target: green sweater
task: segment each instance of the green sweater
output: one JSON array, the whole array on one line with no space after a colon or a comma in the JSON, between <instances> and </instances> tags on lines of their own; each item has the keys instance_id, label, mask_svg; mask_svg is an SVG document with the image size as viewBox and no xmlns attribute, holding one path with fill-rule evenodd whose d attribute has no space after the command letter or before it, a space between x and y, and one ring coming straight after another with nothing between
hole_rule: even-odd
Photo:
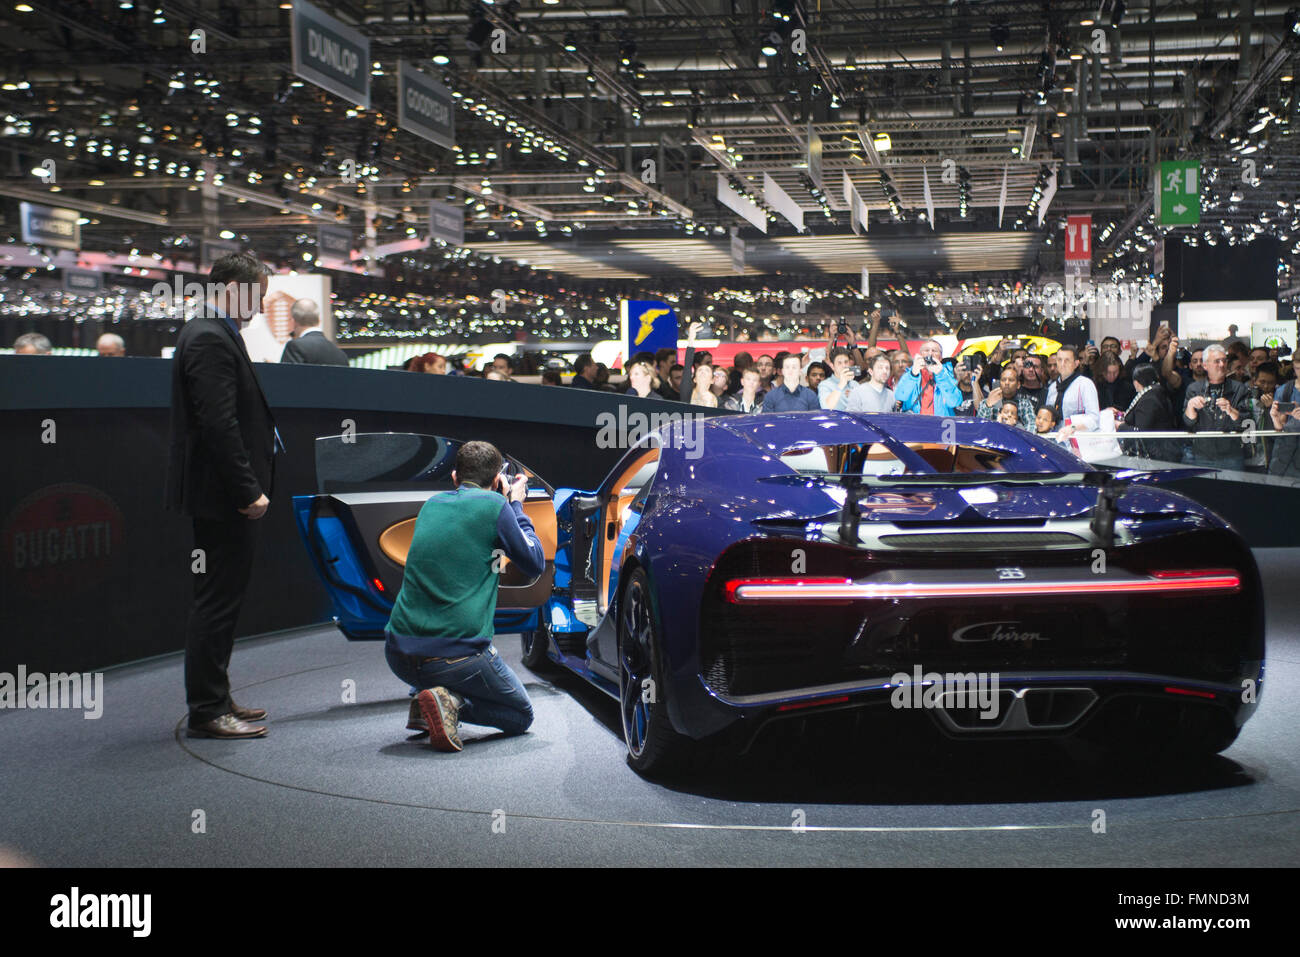
<instances>
[{"instance_id":1,"label":"green sweater","mask_svg":"<svg viewBox=\"0 0 1300 957\"><path fill-rule=\"evenodd\" d=\"M510 503L500 494L464 484L458 490L433 495L419 511L407 559L403 583L388 623L387 640L400 652L423 656L455 657L483 652L493 637L501 554L508 556L526 574L537 576L545 569L545 559L531 523L518 503Z\"/></svg>"}]
</instances>

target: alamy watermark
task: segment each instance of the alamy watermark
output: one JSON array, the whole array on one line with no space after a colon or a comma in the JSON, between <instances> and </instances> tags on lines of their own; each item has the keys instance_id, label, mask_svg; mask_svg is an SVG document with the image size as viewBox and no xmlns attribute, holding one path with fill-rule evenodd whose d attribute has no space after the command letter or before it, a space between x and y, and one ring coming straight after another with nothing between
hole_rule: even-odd
<instances>
[{"instance_id":1,"label":"alamy watermark","mask_svg":"<svg viewBox=\"0 0 1300 957\"><path fill-rule=\"evenodd\" d=\"M662 446L685 450L685 458L696 461L703 456L703 428L705 415L698 413L664 412L645 413L637 411L629 412L627 406L620 406L617 414L611 411L603 412L596 416L597 431L596 446L602 449L633 448L647 436L667 427L672 426L662 438Z\"/></svg>"},{"instance_id":2,"label":"alamy watermark","mask_svg":"<svg viewBox=\"0 0 1300 957\"><path fill-rule=\"evenodd\" d=\"M155 299L148 309L148 314L155 317L180 315L185 311L187 304L194 306L222 298L229 284L185 280L178 274L171 282L160 281L154 284L150 292ZM231 305L238 307L240 315L254 315L259 309L263 298L259 283L234 283L238 302Z\"/></svg>"},{"instance_id":3,"label":"alamy watermark","mask_svg":"<svg viewBox=\"0 0 1300 957\"><path fill-rule=\"evenodd\" d=\"M80 887L72 886L68 894L56 894L51 899L50 927L58 929L130 929L134 938L150 937L152 895L147 893L97 894L81 892Z\"/></svg>"},{"instance_id":4,"label":"alamy watermark","mask_svg":"<svg viewBox=\"0 0 1300 957\"><path fill-rule=\"evenodd\" d=\"M894 690L891 695L891 705L897 709L949 708L966 709L979 709L981 718L987 720L997 719L999 711L999 674L982 672L954 673L922 672L922 665L916 664L911 674L900 672L890 677Z\"/></svg>"},{"instance_id":5,"label":"alamy watermark","mask_svg":"<svg viewBox=\"0 0 1300 957\"><path fill-rule=\"evenodd\" d=\"M19 665L16 673L0 672L0 709L63 709L84 711L83 718L93 720L102 717L103 699L103 673L52 673L28 672L25 665Z\"/></svg>"}]
</instances>

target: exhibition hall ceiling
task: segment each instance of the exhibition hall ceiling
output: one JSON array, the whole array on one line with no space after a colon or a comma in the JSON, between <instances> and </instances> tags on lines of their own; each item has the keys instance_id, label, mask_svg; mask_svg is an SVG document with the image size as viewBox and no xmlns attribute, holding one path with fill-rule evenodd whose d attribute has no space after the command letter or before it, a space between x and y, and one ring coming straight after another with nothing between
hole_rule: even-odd
<instances>
[{"instance_id":1,"label":"exhibition hall ceiling","mask_svg":"<svg viewBox=\"0 0 1300 957\"><path fill-rule=\"evenodd\" d=\"M320 226L346 226L357 252L394 250L447 267L463 260L444 247L416 248L429 231L430 200L449 204L464 214L464 246L507 267L590 279L801 275L837 282L866 266L874 278L944 279L1060 272L1064 216L1090 213L1098 237L1094 256L1102 268L1147 269L1158 230L1150 221L1154 162L1188 157L1201 161L1201 223L1178 231L1200 242L1236 243L1275 234L1291 259L1300 236L1300 150L1296 150L1298 14L1286 4L1055 2L653 0L649 2L320 2L314 8L366 40L370 54L352 75L366 89L365 103L295 72L293 3L31 1L0 10L1 193L11 226L21 200L71 208L83 214L83 247L111 252L134 249L196 259L203 238L243 243L282 265L313 259ZM410 94L399 117L399 71L446 90L450 147L411 127L411 112L429 103ZM719 199L720 188L758 204L746 215Z\"/></svg>"}]
</instances>

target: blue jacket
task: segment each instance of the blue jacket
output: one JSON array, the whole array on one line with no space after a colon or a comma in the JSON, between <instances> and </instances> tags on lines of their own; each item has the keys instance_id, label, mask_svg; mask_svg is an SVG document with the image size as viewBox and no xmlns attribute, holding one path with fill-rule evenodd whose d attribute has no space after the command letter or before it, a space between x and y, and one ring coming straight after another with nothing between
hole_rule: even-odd
<instances>
[{"instance_id":1,"label":"blue jacket","mask_svg":"<svg viewBox=\"0 0 1300 957\"><path fill-rule=\"evenodd\" d=\"M951 364L941 364L935 375L934 413L941 416L950 416L963 399ZM901 403L900 412L920 413L921 409L921 377L910 369L900 377L894 391L896 400Z\"/></svg>"}]
</instances>

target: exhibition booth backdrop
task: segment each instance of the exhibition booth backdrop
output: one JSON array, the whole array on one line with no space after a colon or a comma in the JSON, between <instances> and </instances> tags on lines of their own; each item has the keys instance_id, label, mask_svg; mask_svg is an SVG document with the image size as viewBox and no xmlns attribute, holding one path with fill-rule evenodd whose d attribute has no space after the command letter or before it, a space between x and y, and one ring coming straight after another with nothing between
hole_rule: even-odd
<instances>
[{"instance_id":1,"label":"exhibition booth backdrop","mask_svg":"<svg viewBox=\"0 0 1300 957\"><path fill-rule=\"evenodd\" d=\"M0 671L13 671L18 662L41 671L87 670L182 648L190 594L192 533L187 517L162 509L170 411L171 362L165 359L0 356L0 429L6 461L0 476ZM316 492L314 439L342 433L349 418L358 433L402 431L491 440L556 486L595 487L624 452L596 446L601 412L665 410L665 403L604 393L463 378L321 366L260 364L257 369L288 451L277 458L273 503L264 522L252 581L237 630L243 636L329 621L330 603L311 566L291 516L290 496Z\"/></svg>"},{"instance_id":2,"label":"exhibition booth backdrop","mask_svg":"<svg viewBox=\"0 0 1300 957\"><path fill-rule=\"evenodd\" d=\"M0 356L0 429L5 461L0 477L0 671L86 671L182 648L190 595L192 534L186 517L162 509L169 422L171 360L134 358ZM291 495L316 492L314 439L341 433L348 418L358 433L402 431L491 440L556 486L594 488L624 452L620 447L602 448L596 443L604 412L665 412L666 403L592 391L341 367L262 364L257 369L288 450L278 458L273 504L266 518L238 634L246 636L329 621L330 604L307 559L288 505ZM1183 490L1221 512L1257 547L1299 545L1300 488L1290 484L1205 478L1180 484Z\"/></svg>"}]
</instances>

